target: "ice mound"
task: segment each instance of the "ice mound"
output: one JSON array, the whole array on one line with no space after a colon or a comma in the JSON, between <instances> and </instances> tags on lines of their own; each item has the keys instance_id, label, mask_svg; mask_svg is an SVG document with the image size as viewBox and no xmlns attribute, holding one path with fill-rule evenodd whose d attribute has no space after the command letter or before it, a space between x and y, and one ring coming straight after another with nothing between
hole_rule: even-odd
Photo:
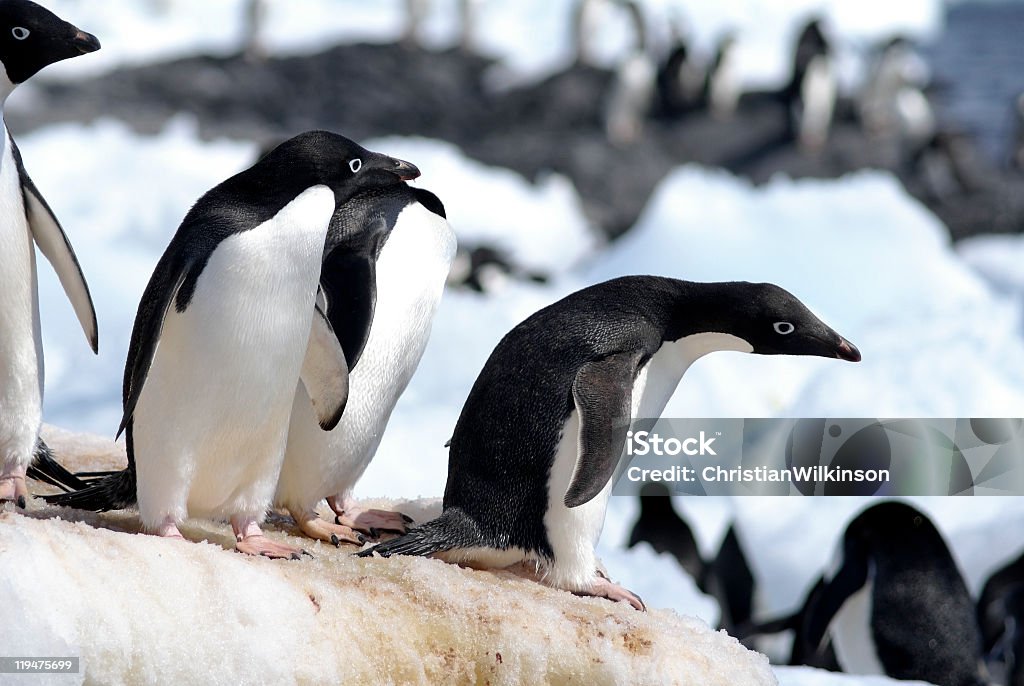
<instances>
[{"instance_id":1,"label":"ice mound","mask_svg":"<svg viewBox=\"0 0 1024 686\"><path fill-rule=\"evenodd\" d=\"M765 658L698 620L660 609L642 613L604 600L580 598L505 574L471 570L423 558L358 559L347 549L295 539L290 520L275 517L268 526L269 535L303 544L314 557L293 563L250 558L230 552L231 536L227 524L194 520L183 528L187 543L138 534L138 518L132 513L91 514L46 507L34 500L27 517L7 511L0 514L0 606L13 621L0 622L0 644L8 655L81 656L86 683L480 683L503 684L546 683L756 685L777 683ZM47 429L47 435L63 461L76 469L111 466L120 449L111 443ZM395 503L419 519L437 512L435 501Z\"/></svg>"}]
</instances>

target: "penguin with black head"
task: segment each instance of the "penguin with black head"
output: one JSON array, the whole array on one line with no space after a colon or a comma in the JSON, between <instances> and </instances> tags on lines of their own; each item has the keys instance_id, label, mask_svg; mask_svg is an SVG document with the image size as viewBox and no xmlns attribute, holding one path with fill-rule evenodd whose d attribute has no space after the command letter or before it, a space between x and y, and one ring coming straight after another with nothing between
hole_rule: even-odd
<instances>
[{"instance_id":1,"label":"penguin with black head","mask_svg":"<svg viewBox=\"0 0 1024 686\"><path fill-rule=\"evenodd\" d=\"M4 121L0 151L0 281L3 285L0 295L0 503L11 500L24 509L28 492L25 479L31 464L34 476L49 480L65 479L69 474L56 467L38 436L41 425L44 371L34 245L47 259L55 270L93 351L98 351L97 323L91 296L74 251L56 216L27 172L22 156ZM0 7L0 118L8 96L20 85L49 64L99 50L100 41L29 0L1 0Z\"/></svg>"},{"instance_id":2,"label":"penguin with black head","mask_svg":"<svg viewBox=\"0 0 1024 686\"><path fill-rule=\"evenodd\" d=\"M366 149L338 134L313 130L286 141L249 168L207 192L188 213L159 261L143 294L132 334L123 385L124 412L119 432L126 431L129 468L76 492L47 498L52 503L92 510L119 509L137 504L144 527L160 536L182 538L178 525L189 516L230 519L239 552L270 557L299 557L299 549L267 539L259 526L272 502L284 455L296 384L302 385L320 428L328 431L340 421L349 391L348 370L339 338L317 300L325 240L334 212L359 192L396 185L419 174L413 165Z\"/></svg>"},{"instance_id":3,"label":"penguin with black head","mask_svg":"<svg viewBox=\"0 0 1024 686\"><path fill-rule=\"evenodd\" d=\"M361 554L435 555L450 562L523 571L546 584L581 595L598 596L644 608L639 597L609 580L598 568L595 549L631 417L657 418L691 363L711 352L725 350L762 354L809 355L858 361L861 353L786 291L772 284L690 282L654 276L633 276L615 279L583 289L534 314L506 335L491 354L465 403L450 444L449 470L442 516Z\"/></svg>"}]
</instances>

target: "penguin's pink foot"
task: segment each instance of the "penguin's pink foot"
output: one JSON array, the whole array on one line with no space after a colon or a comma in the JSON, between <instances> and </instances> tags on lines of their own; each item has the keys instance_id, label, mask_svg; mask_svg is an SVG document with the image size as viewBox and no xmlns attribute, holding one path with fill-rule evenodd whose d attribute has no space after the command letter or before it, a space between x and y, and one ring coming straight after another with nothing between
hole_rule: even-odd
<instances>
[{"instance_id":1,"label":"penguin's pink foot","mask_svg":"<svg viewBox=\"0 0 1024 686\"><path fill-rule=\"evenodd\" d=\"M27 502L28 492L26 480L26 468L23 464L22 466L6 467L0 474L0 503L7 501L14 501L19 508L24 509L27 507Z\"/></svg>"},{"instance_id":2,"label":"penguin's pink foot","mask_svg":"<svg viewBox=\"0 0 1024 686\"><path fill-rule=\"evenodd\" d=\"M413 523L412 518L399 512L375 509L366 509L356 506L353 500L347 498L329 497L326 502L336 514L335 523L363 533L370 538L376 539L382 534L402 534L407 533L409 524Z\"/></svg>"},{"instance_id":3,"label":"penguin's pink foot","mask_svg":"<svg viewBox=\"0 0 1024 686\"><path fill-rule=\"evenodd\" d=\"M242 553L257 556L262 556L274 559L284 559L299 560L306 551L296 547L274 541L265 536L254 518L235 518L231 519L232 528L236 538L236 550Z\"/></svg>"},{"instance_id":4,"label":"penguin's pink foot","mask_svg":"<svg viewBox=\"0 0 1024 686\"><path fill-rule=\"evenodd\" d=\"M309 511L302 513L290 510L291 514L302 533L311 538L327 542L339 547L343 543L362 545L367 539L361 534L347 526L339 524L333 524L323 519L314 511Z\"/></svg>"},{"instance_id":5,"label":"penguin's pink foot","mask_svg":"<svg viewBox=\"0 0 1024 686\"><path fill-rule=\"evenodd\" d=\"M169 517L157 528L156 535L161 537L185 540L173 519Z\"/></svg>"},{"instance_id":6,"label":"penguin's pink foot","mask_svg":"<svg viewBox=\"0 0 1024 686\"><path fill-rule=\"evenodd\" d=\"M574 595L582 596L601 597L616 602L624 601L629 603L633 608L639 611L646 611L646 607L641 598L622 586L611 581L604 576L600 574L588 590L582 591L573 591Z\"/></svg>"}]
</instances>

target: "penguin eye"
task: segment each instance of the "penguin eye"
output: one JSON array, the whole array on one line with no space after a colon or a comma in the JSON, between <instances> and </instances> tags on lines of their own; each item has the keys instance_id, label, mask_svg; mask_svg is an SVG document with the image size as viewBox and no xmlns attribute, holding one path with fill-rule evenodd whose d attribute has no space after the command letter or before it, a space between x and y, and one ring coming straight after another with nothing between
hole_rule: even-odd
<instances>
[{"instance_id":1,"label":"penguin eye","mask_svg":"<svg viewBox=\"0 0 1024 686\"><path fill-rule=\"evenodd\" d=\"M349 161L349 166L350 170L354 173L358 173L361 169L363 164L361 159L355 158Z\"/></svg>"},{"instance_id":2,"label":"penguin eye","mask_svg":"<svg viewBox=\"0 0 1024 686\"><path fill-rule=\"evenodd\" d=\"M795 330L795 326L788 322L776 322L773 326L775 331L779 334L783 335L787 335L791 333Z\"/></svg>"},{"instance_id":3,"label":"penguin eye","mask_svg":"<svg viewBox=\"0 0 1024 686\"><path fill-rule=\"evenodd\" d=\"M12 34L14 38L20 41L28 38L30 34L29 30L23 27L13 27L12 30Z\"/></svg>"}]
</instances>

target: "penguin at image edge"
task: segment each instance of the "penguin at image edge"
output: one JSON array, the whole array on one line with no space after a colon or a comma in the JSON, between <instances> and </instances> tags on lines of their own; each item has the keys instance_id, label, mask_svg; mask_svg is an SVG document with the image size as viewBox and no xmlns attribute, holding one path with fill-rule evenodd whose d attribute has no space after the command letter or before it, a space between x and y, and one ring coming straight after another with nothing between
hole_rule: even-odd
<instances>
[{"instance_id":1,"label":"penguin at image edge","mask_svg":"<svg viewBox=\"0 0 1024 686\"><path fill-rule=\"evenodd\" d=\"M802 608L790 618L775 622L774 630L794 629L795 633L791 664L839 668L846 673L885 676L897 679L925 681L940 686L982 686L988 682L981 659L982 642L975 614L975 607L961 573L941 534L927 516L907 503L890 501L868 507L847 525L833 570L823 576L809 593Z\"/></svg>"},{"instance_id":2,"label":"penguin at image edge","mask_svg":"<svg viewBox=\"0 0 1024 686\"><path fill-rule=\"evenodd\" d=\"M396 539L359 553L363 555L435 555L449 562L509 570L571 593L624 601L643 610L643 601L599 571L595 549L631 417L657 418L690 364L706 354L723 349L761 354L811 355L859 362L859 351L815 316L791 294L773 284L687 282L653 275L618 278L580 290L532 315L506 335L491 354L472 389L456 425L450 445L448 478L441 516Z\"/></svg>"},{"instance_id":3,"label":"penguin at image edge","mask_svg":"<svg viewBox=\"0 0 1024 686\"><path fill-rule=\"evenodd\" d=\"M58 220L27 172L19 150L4 121L0 153L0 279L4 291L0 299L0 502L13 501L21 508L27 507L27 472L49 482L67 480L70 475L49 457L49 452L39 438L42 416L44 369L35 253L33 243L51 263L70 301L93 352L98 352L98 328L92 299L77 258ZM97 39L29 0L4 0L0 5L0 109L14 89L49 64L97 51L101 46Z\"/></svg>"}]
</instances>

